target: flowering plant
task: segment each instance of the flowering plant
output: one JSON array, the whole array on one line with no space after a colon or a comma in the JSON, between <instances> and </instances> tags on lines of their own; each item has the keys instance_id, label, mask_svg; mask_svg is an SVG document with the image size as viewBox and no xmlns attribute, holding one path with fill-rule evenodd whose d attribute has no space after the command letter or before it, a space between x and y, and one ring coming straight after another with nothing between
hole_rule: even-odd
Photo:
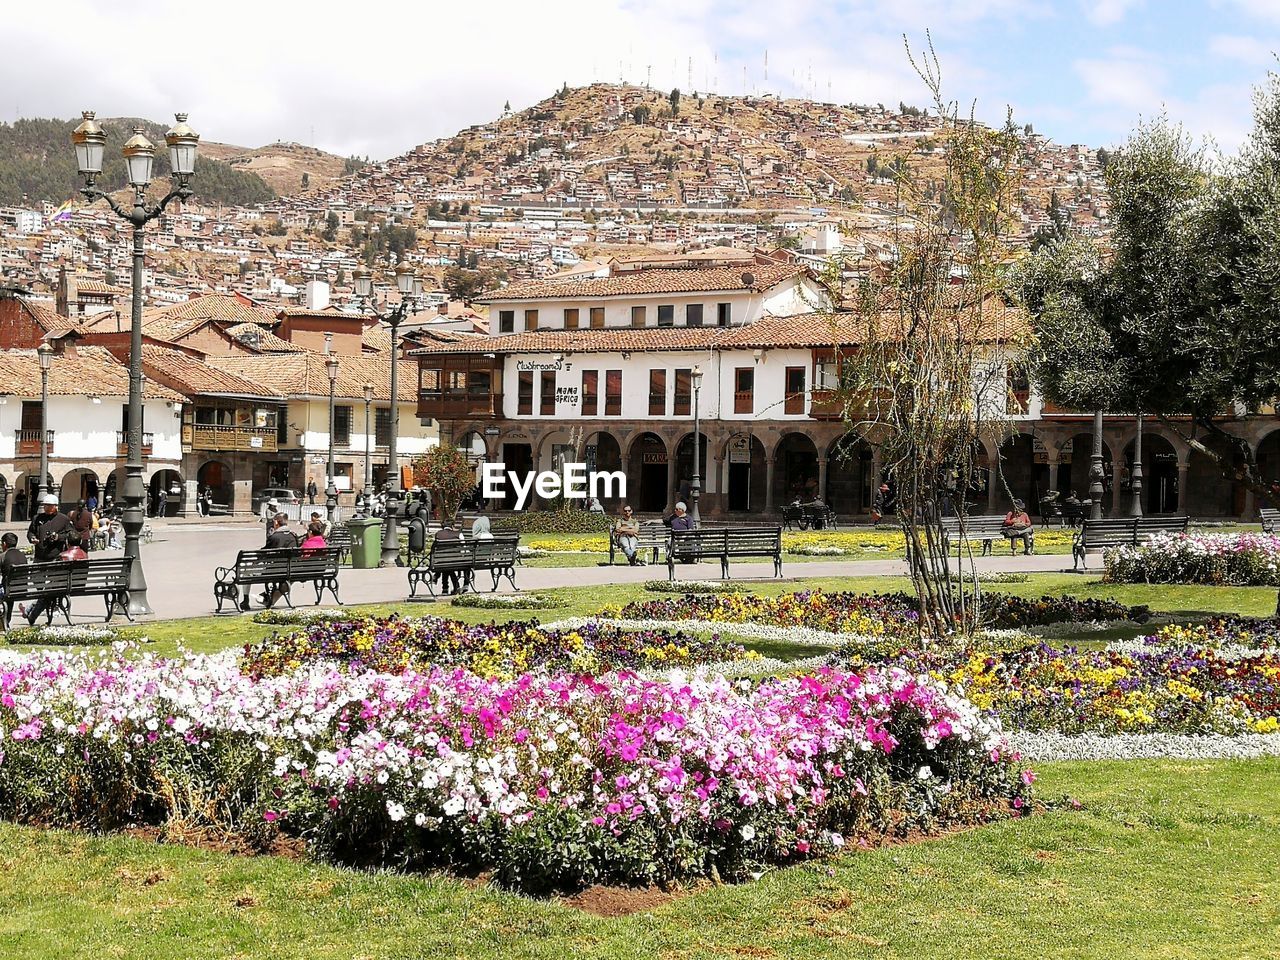
<instances>
[{"instance_id":1,"label":"flowering plant","mask_svg":"<svg viewBox=\"0 0 1280 960\"><path fill-rule=\"evenodd\" d=\"M1112 548L1104 553L1105 579L1112 582L1232 584L1237 585L1280 585L1280 537L1250 533L1206 534L1165 533L1154 536L1143 545Z\"/></svg>"},{"instance_id":2,"label":"flowering plant","mask_svg":"<svg viewBox=\"0 0 1280 960\"><path fill-rule=\"evenodd\" d=\"M552 594L525 593L507 594L491 593L487 594L464 593L452 598L451 605L461 607L488 609L510 609L531 610L560 608L568 605L565 600Z\"/></svg>"},{"instance_id":3,"label":"flowering plant","mask_svg":"<svg viewBox=\"0 0 1280 960\"><path fill-rule=\"evenodd\" d=\"M122 629L106 626L72 624L66 625L32 626L8 629L4 635L6 642L12 645L91 646L107 645L119 641L144 643L149 641L136 630L126 628Z\"/></svg>"}]
</instances>

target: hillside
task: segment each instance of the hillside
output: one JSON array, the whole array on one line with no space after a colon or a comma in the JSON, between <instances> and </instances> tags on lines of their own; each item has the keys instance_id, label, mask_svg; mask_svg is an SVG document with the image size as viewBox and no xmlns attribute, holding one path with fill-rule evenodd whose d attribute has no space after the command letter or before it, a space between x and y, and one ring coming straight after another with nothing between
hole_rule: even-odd
<instances>
[{"instance_id":1,"label":"hillside","mask_svg":"<svg viewBox=\"0 0 1280 960\"><path fill-rule=\"evenodd\" d=\"M12 124L0 123L0 205L47 200L58 203L77 197L81 182L69 136L79 120L19 119ZM198 200L205 203L234 205L267 202L275 198L276 192L257 173L239 169L220 160L199 155L194 183ZM130 119L100 119L109 137L99 184L103 189L116 190L126 184L125 168L120 149L137 121L143 123L147 137L158 145L154 173L157 180L169 177L168 152L163 148L166 125Z\"/></svg>"},{"instance_id":2,"label":"hillside","mask_svg":"<svg viewBox=\"0 0 1280 960\"><path fill-rule=\"evenodd\" d=\"M328 186L346 173L348 160L312 147L290 142L278 142L254 149L222 143L209 142L201 144L201 152L209 158L219 160L239 171L246 171L258 176L280 195L291 195Z\"/></svg>"}]
</instances>

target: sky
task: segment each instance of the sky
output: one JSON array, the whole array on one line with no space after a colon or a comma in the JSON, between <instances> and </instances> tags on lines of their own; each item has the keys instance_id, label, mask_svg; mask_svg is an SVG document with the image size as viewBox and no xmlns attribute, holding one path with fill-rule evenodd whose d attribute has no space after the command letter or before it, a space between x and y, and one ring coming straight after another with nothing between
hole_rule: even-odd
<instances>
[{"instance_id":1,"label":"sky","mask_svg":"<svg viewBox=\"0 0 1280 960\"><path fill-rule=\"evenodd\" d=\"M88 107L102 117L143 115L161 122L180 109L206 139L254 147L280 139L307 143L338 154L384 158L497 116L506 101L517 111L546 97L565 82L619 81L732 94L768 92L847 103L926 104L927 92L908 60L902 35L919 51L930 31L941 66L944 94L989 121L1002 122L1006 110L1057 142L1109 146L1121 143L1137 121L1164 111L1197 137L1210 137L1222 151L1234 151L1251 129L1251 90L1265 80L1280 47L1280 0L585 0L343 0L218 0L196 8L151 0L5 0L0 9L0 120L25 116L73 117Z\"/></svg>"}]
</instances>

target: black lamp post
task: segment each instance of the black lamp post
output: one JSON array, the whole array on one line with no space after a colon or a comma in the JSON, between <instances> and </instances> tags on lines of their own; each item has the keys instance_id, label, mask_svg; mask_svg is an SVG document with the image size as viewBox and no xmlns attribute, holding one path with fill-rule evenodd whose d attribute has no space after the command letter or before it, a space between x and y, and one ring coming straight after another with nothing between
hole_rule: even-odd
<instances>
[{"instance_id":1,"label":"black lamp post","mask_svg":"<svg viewBox=\"0 0 1280 960\"><path fill-rule=\"evenodd\" d=\"M132 225L132 301L129 362L128 436L123 521L126 538L124 555L133 558L129 589L129 613L151 614L140 548L140 536L144 521L145 486L143 480L142 443L142 301L145 225L163 213L171 201L192 196L189 182L194 173L199 137L186 123L186 113L175 114L176 125L166 133L173 187L159 202L148 206L145 193L152 180L155 147L138 126L123 148L129 184L133 189L133 206L122 206L95 185L101 170L107 134L96 121L94 112L87 110L71 136L84 186L80 192L91 201L105 199L114 213Z\"/></svg>"},{"instance_id":2,"label":"black lamp post","mask_svg":"<svg viewBox=\"0 0 1280 960\"><path fill-rule=\"evenodd\" d=\"M377 311L372 302L372 277L368 270L359 267L354 273L354 291L362 309L390 327L392 345L390 369L390 431L388 449L387 507L384 525L381 566L400 565L399 553L398 516L400 484L397 447L399 412L398 389L398 358L399 350L398 327L417 303L421 290L413 269L403 262L395 269L395 282L402 299L394 309L384 314Z\"/></svg>"},{"instance_id":3,"label":"black lamp post","mask_svg":"<svg viewBox=\"0 0 1280 960\"><path fill-rule=\"evenodd\" d=\"M326 513L328 521L332 524L335 520L338 503L338 493L335 482L334 447L335 391L339 365L338 359L330 353L331 335L326 334L326 350L327 358L325 362L326 371L329 381L329 408L327 483L325 491L326 499Z\"/></svg>"},{"instance_id":4,"label":"black lamp post","mask_svg":"<svg viewBox=\"0 0 1280 960\"><path fill-rule=\"evenodd\" d=\"M54 354L53 348L46 342L41 344L37 350L41 374L41 412L39 481L37 495L41 500L46 493L50 492L48 472L48 440L49 436L48 423L48 380Z\"/></svg>"},{"instance_id":5,"label":"black lamp post","mask_svg":"<svg viewBox=\"0 0 1280 960\"><path fill-rule=\"evenodd\" d=\"M699 500L701 491L700 430L699 407L700 387L703 375L700 366L695 366L691 373L693 396L694 431L693 440L693 470L690 487L690 514L694 527L700 526Z\"/></svg>"},{"instance_id":6,"label":"black lamp post","mask_svg":"<svg viewBox=\"0 0 1280 960\"><path fill-rule=\"evenodd\" d=\"M1142 446L1143 415L1139 412L1136 416L1136 430L1133 468L1131 472L1131 516L1140 518L1143 514L1141 499L1143 486Z\"/></svg>"},{"instance_id":7,"label":"black lamp post","mask_svg":"<svg viewBox=\"0 0 1280 960\"><path fill-rule=\"evenodd\" d=\"M371 432L370 421L371 404L374 396L374 388L372 383L366 382L363 387L363 394L365 402L365 442L366 448L363 491L363 497L367 505L372 478L372 454L375 446Z\"/></svg>"},{"instance_id":8,"label":"black lamp post","mask_svg":"<svg viewBox=\"0 0 1280 960\"><path fill-rule=\"evenodd\" d=\"M1091 501L1090 514L1090 520L1103 520L1103 506L1102 501L1105 494L1103 458L1103 414L1100 409L1095 412L1093 432L1093 446L1090 470L1090 483L1089 492Z\"/></svg>"}]
</instances>

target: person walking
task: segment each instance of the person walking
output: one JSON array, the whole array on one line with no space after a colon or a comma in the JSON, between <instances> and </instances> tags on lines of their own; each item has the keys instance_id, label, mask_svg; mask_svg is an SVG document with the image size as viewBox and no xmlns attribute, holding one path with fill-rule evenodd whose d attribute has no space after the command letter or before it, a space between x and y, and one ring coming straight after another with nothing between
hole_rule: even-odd
<instances>
[{"instance_id":1,"label":"person walking","mask_svg":"<svg viewBox=\"0 0 1280 960\"><path fill-rule=\"evenodd\" d=\"M163 517L166 513L168 497L168 490L162 484L157 492L155 517Z\"/></svg>"},{"instance_id":2,"label":"person walking","mask_svg":"<svg viewBox=\"0 0 1280 960\"><path fill-rule=\"evenodd\" d=\"M211 515L213 500L213 489L211 484L205 486L204 492L202 498L203 515L207 517Z\"/></svg>"},{"instance_id":3,"label":"person walking","mask_svg":"<svg viewBox=\"0 0 1280 960\"><path fill-rule=\"evenodd\" d=\"M306 490L309 505L315 505L318 492L318 488L316 483L314 477L311 477L308 482Z\"/></svg>"},{"instance_id":4,"label":"person walking","mask_svg":"<svg viewBox=\"0 0 1280 960\"><path fill-rule=\"evenodd\" d=\"M613 536L616 544L623 552L630 566L643 565L643 561L637 555L638 548L639 524L635 519L630 505L624 504L622 508L621 515L615 522L613 530Z\"/></svg>"},{"instance_id":5,"label":"person walking","mask_svg":"<svg viewBox=\"0 0 1280 960\"><path fill-rule=\"evenodd\" d=\"M27 532L28 542L34 545L33 555L36 562L49 562L55 560L65 547L70 532L73 528L71 521L66 515L59 512L57 495L46 493L40 499L40 511L30 522Z\"/></svg>"}]
</instances>

